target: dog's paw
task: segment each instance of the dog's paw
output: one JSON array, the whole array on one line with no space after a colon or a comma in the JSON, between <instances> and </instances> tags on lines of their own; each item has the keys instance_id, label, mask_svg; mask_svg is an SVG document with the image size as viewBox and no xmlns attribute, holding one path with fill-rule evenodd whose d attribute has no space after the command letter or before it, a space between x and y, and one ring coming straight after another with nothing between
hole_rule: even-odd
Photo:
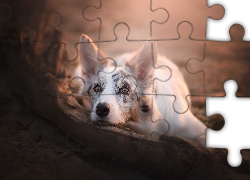
<instances>
[{"instance_id":1,"label":"dog's paw","mask_svg":"<svg viewBox=\"0 0 250 180\"><path fill-rule=\"evenodd\" d=\"M125 122L125 126L137 133L144 135L156 136L164 134L167 130L167 129L164 125L164 128L162 122L164 121L160 119L160 120L154 122L152 121L148 121L134 122L130 121L126 123Z\"/></svg>"},{"instance_id":2,"label":"dog's paw","mask_svg":"<svg viewBox=\"0 0 250 180\"><path fill-rule=\"evenodd\" d=\"M140 134L146 135L150 135L149 129L146 127L144 123L139 123L131 121L127 122L125 124L126 128L127 127L133 131Z\"/></svg>"}]
</instances>

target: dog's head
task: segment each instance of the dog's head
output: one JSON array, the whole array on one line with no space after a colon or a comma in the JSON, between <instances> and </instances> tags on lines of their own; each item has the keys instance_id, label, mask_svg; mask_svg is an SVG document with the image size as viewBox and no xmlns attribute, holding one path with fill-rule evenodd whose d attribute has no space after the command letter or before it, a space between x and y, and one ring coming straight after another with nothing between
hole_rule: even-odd
<instances>
[{"instance_id":1,"label":"dog's head","mask_svg":"<svg viewBox=\"0 0 250 180\"><path fill-rule=\"evenodd\" d=\"M153 41L147 41L139 51L133 54L125 61L124 66L115 68L114 63L110 63L112 61L104 57L88 36L82 35L80 42L80 61L82 69L82 75L85 82L85 87L82 93L90 96L91 102L93 109L92 108L91 118L93 122L97 123L101 122L101 124L105 123L112 124L125 123L128 119L136 121L142 117L140 116L150 116L152 113L152 100L151 96L145 96L153 93L154 73L154 64L156 64L157 59L156 46ZM123 59L117 59L117 61L123 61Z\"/></svg>"}]
</instances>

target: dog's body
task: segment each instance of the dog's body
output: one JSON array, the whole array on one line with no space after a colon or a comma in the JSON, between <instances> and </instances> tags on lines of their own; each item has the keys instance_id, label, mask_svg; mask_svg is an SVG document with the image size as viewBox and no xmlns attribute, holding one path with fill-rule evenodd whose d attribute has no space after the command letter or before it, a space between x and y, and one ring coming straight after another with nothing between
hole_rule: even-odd
<instances>
[{"instance_id":1,"label":"dog's body","mask_svg":"<svg viewBox=\"0 0 250 180\"><path fill-rule=\"evenodd\" d=\"M141 49L136 53L127 53L114 59L117 63L111 62L104 58L92 42L86 35L81 38L80 53L80 58L82 71L81 75L85 81L85 87L82 93L90 95L93 109L91 114L91 118L94 123L98 122L115 124L124 123L130 128L136 132L149 135L154 133L160 135L168 133L168 134L181 136L191 140L195 140L200 136L205 134L206 126L198 120L189 110L182 114L175 111L174 106L178 109L184 110L187 103L185 97L190 93L182 75L177 66L163 56L158 56L155 43L152 41L147 41ZM156 78L162 80L167 74L172 75L165 81L154 80ZM169 68L162 68L163 65ZM176 97L176 102L174 102Z\"/></svg>"}]
</instances>

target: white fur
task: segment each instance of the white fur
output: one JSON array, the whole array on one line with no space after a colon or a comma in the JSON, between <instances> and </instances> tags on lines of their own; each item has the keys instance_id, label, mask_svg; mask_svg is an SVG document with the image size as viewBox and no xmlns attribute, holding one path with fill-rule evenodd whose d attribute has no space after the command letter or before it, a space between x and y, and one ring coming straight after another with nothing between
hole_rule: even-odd
<instances>
[{"instance_id":1,"label":"white fur","mask_svg":"<svg viewBox=\"0 0 250 180\"><path fill-rule=\"evenodd\" d=\"M121 115L121 113L119 113L119 107L114 94L110 93L112 92L112 78L113 73L109 74L105 74L106 80L106 87L102 93L103 95L100 96L98 101L96 101L93 105L93 107L96 107L99 102L108 102L108 103L110 106L110 111L111 113L109 115L110 123L115 124L119 123L122 118ZM92 111L91 115L91 119L94 121L100 120L98 119L100 118L96 115L95 111ZM113 68L105 68L105 70L110 71L112 71Z\"/></svg>"},{"instance_id":2,"label":"white fur","mask_svg":"<svg viewBox=\"0 0 250 180\"><path fill-rule=\"evenodd\" d=\"M127 126L138 133L149 135L155 134L160 135L167 133L173 135L181 136L194 141L199 137L204 134L206 129L205 125L196 118L189 109L183 114L175 112L173 105L179 111L185 111L187 105L186 96L189 95L189 90L179 69L175 64L166 58L157 54L155 45L150 46L150 42L146 42L144 46L136 53L127 53L116 58L115 59L118 66L115 71L112 71L112 63L104 67L98 76L93 74L93 67L90 73L84 71L82 76L89 84L100 81L100 78L103 78L105 82L105 88L94 102L92 105L93 106L93 110L91 114L91 118L94 122L101 119L96 115L95 110L96 105L100 102L107 102L110 106L110 113L107 117L107 121L110 123L126 123ZM142 87L147 86L148 88L144 89L144 92L151 94L155 92L159 95L148 95L152 108L152 113L150 117L141 115L138 121L125 122L130 116L127 109L129 109L128 105L124 104L120 101L117 100L116 94L114 94L114 83L111 76L120 70L127 71L130 73L135 73L135 77L143 78L137 82L140 83L144 83ZM83 36L81 42L85 42L80 47L82 56L81 61L82 67L87 71L87 66L92 67L97 64L101 66L96 57L102 55L97 55L98 52L96 47L88 45L86 42L93 42L87 36ZM155 65L157 67L163 65L168 67L172 72L172 77L167 81L163 82L155 80L154 84L155 91L149 88L154 86L150 85L150 76L153 80L156 77L160 79L165 79L165 76L170 72L165 68L154 69L150 63L152 60L152 54L151 50L153 50L154 55L153 59L159 59ZM142 73L133 72L139 68ZM133 103L127 103L133 107ZM132 78L127 81L133 82ZM104 64L106 61L99 61ZM135 68L131 67L131 65L136 66ZM128 70L129 68L134 70L128 71ZM97 98L97 96L93 96L93 98ZM153 74L153 77L148 75ZM106 72L112 72L112 73L104 73ZM90 51L93 54L89 54ZM174 104L175 97L176 99ZM188 100L190 102L189 97Z\"/></svg>"},{"instance_id":3,"label":"white fur","mask_svg":"<svg viewBox=\"0 0 250 180\"><path fill-rule=\"evenodd\" d=\"M131 129L141 133L151 135L149 134L155 133L160 135L168 132L168 134L180 136L195 141L199 137L204 134L206 129L205 125L201 122L194 116L190 110L188 110L183 114L175 112L173 108L173 103L176 97L175 108L179 110L186 111L186 101L185 97L189 94L189 90L179 69L179 68L168 59L163 56L158 56L159 64L168 66L172 71L172 76L169 80L165 82L155 81L155 87L157 94L170 94L175 96L164 96L158 95L155 99L154 111L159 111L163 119L164 120L158 120L158 118L152 119L152 121L140 122L141 123L131 122L127 123ZM155 70L155 77L158 77L159 79L166 74L165 69L161 68ZM187 101L191 102L189 97Z\"/></svg>"}]
</instances>

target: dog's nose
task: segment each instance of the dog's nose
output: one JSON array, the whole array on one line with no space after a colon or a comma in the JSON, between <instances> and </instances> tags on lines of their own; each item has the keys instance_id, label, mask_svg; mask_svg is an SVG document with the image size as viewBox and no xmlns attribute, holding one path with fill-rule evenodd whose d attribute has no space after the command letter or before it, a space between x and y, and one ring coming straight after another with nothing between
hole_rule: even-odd
<instances>
[{"instance_id":1,"label":"dog's nose","mask_svg":"<svg viewBox=\"0 0 250 180\"><path fill-rule=\"evenodd\" d=\"M108 115L110 111L110 108L109 104L102 102L101 102L97 104L96 109L96 114L101 117L104 117Z\"/></svg>"}]
</instances>

